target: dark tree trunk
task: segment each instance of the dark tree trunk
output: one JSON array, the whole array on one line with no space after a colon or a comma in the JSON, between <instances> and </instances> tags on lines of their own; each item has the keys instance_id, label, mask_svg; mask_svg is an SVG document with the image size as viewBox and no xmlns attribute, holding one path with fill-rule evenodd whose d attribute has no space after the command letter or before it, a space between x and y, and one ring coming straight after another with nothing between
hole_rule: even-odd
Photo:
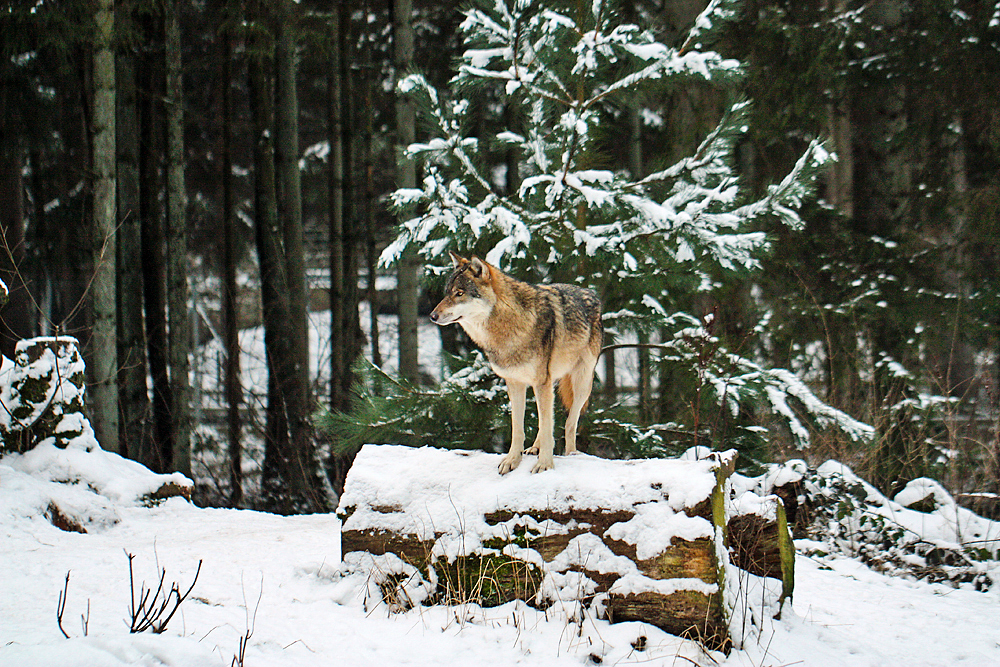
<instances>
[{"instance_id":1,"label":"dark tree trunk","mask_svg":"<svg viewBox=\"0 0 1000 667\"><path fill-rule=\"evenodd\" d=\"M905 228L910 211L909 204L912 149L909 142L897 141L907 127L907 92L905 84L897 79L889 79L870 86L862 93L852 97L851 117L854 122L854 223L858 231L865 236L897 237ZM882 309L880 317L872 322L870 332L874 368L871 399L872 419L879 437L872 481L889 495L912 475L918 453L913 447L920 442L907 410L898 405L908 396L907 379L893 369L894 362L905 366L908 334L888 309ZM889 40L905 31L904 3L899 0L885 0L873 3L871 19L882 27Z\"/></svg>"},{"instance_id":2,"label":"dark tree trunk","mask_svg":"<svg viewBox=\"0 0 1000 667\"><path fill-rule=\"evenodd\" d=\"M336 40L331 34L332 48L338 52L337 58L331 57L331 78L339 81L339 90L333 86L334 103L339 111L339 127L336 139L331 138L331 159L337 159L332 147L340 141L340 182L338 187L336 171L331 175L333 191L330 200L336 208L339 195L339 208L331 211L331 266L331 290L339 291L339 307L335 308L336 296L331 294L331 326L337 338L331 353L337 358L332 362L331 385L331 409L348 410L354 377L352 369L355 360L361 353L362 336L359 322L358 251L359 240L353 166L357 152L355 128L358 120L354 95L357 90L350 65L353 60L350 14L345 2L337 6ZM353 457L333 454L327 464L334 491L340 493ZM340 259L340 267L335 266L336 259ZM337 128L337 122L331 122L331 127Z\"/></svg>"},{"instance_id":3,"label":"dark tree trunk","mask_svg":"<svg viewBox=\"0 0 1000 667\"><path fill-rule=\"evenodd\" d=\"M417 319L418 313L420 260L415 250L408 248L400 257L397 269L398 335L399 375L413 383L419 382ZM393 0L393 19L394 63L397 78L406 74L412 66L414 49L414 34L412 22L413 6L412 0ZM403 149L415 142L416 125L414 104L410 98L396 94L396 131L397 155L401 157ZM397 156L397 186L401 188L415 188L417 184L416 164Z\"/></svg>"},{"instance_id":4,"label":"dark tree trunk","mask_svg":"<svg viewBox=\"0 0 1000 667\"><path fill-rule=\"evenodd\" d=\"M299 106L296 84L298 68L296 10L293 2L286 0L282 6L275 53L276 69L276 160L278 184L278 209L284 244L284 257L287 279L289 318L289 363L282 368L289 375L281 378L290 436L290 465L288 482L301 499L298 511L315 511L324 509L326 505L312 430L311 417L313 410L310 387L309 336L307 314L308 297L306 284L299 158Z\"/></svg>"},{"instance_id":5,"label":"dark tree trunk","mask_svg":"<svg viewBox=\"0 0 1000 667\"><path fill-rule=\"evenodd\" d=\"M345 288L346 275L345 270L344 226L345 212L344 183L344 125L343 121L344 91L342 43L341 7L331 14L329 28L329 57L327 69L327 140L329 144L327 181L328 188L330 299L330 341L331 351L329 397L331 410L345 411L348 407L345 383L346 366L346 330L344 326Z\"/></svg>"},{"instance_id":6,"label":"dark tree trunk","mask_svg":"<svg viewBox=\"0 0 1000 667\"><path fill-rule=\"evenodd\" d=\"M344 150L344 217L345 221L343 245L345 256L344 299L345 303L343 325L345 333L343 391L345 395L349 394L354 383L353 363L362 353L364 337L361 329L359 307L360 299L359 286L360 237L358 219L358 197L355 189L357 182L355 174L359 151L355 129L360 117L356 96L358 92L358 84L350 64L354 61L354 57L351 25L349 21L350 13L344 2L339 5L341 32L341 76L343 87L342 103L343 123L342 143Z\"/></svg>"},{"instance_id":7,"label":"dark tree trunk","mask_svg":"<svg viewBox=\"0 0 1000 667\"><path fill-rule=\"evenodd\" d=\"M249 70L249 93L254 133L255 238L259 265L265 345L268 371L268 385L265 433L265 454L262 473L262 492L266 508L276 510L288 510L280 505L284 492L283 479L287 466L289 443L283 401L278 381L280 364L288 360L287 337L284 333L288 320L287 292L278 227L273 148L273 109L267 72L270 62L263 52L266 46L262 38L258 37L251 42L251 58Z\"/></svg>"},{"instance_id":8,"label":"dark tree trunk","mask_svg":"<svg viewBox=\"0 0 1000 667\"><path fill-rule=\"evenodd\" d=\"M25 284L21 266L25 256L24 245L25 236L24 219L24 207L21 150L15 145L6 143L0 147L0 229L2 236L0 251L0 278L8 289L8 300L0 312L0 351L6 357L13 358L15 345L18 340L29 337L33 334L31 301ZM0 127L0 141L7 141L8 135L4 128Z\"/></svg>"},{"instance_id":9,"label":"dark tree trunk","mask_svg":"<svg viewBox=\"0 0 1000 667\"><path fill-rule=\"evenodd\" d=\"M135 55L130 51L117 56L118 111L117 130L118 217L119 221L117 250L118 256L118 342L120 406L121 410L120 445L121 453L137 460L146 458L150 446L148 428L150 405L148 395L146 354L143 315L142 261L143 255L140 207L139 140L139 121Z\"/></svg>"},{"instance_id":10,"label":"dark tree trunk","mask_svg":"<svg viewBox=\"0 0 1000 667\"><path fill-rule=\"evenodd\" d=\"M324 503L313 484L314 478L306 474L306 462L294 448L290 433L291 421L301 418L301 403L296 403L293 340L295 333L290 314L287 268L278 216L273 129L274 107L267 75L270 65L265 41L258 35L251 46L250 79L250 97L255 137L255 166L256 238L264 322L266 352L269 372L265 456L262 474L263 501L267 509L282 513L314 511L323 507Z\"/></svg>"},{"instance_id":11,"label":"dark tree trunk","mask_svg":"<svg viewBox=\"0 0 1000 667\"><path fill-rule=\"evenodd\" d=\"M367 275L367 297L369 304L369 338L371 347L372 361L376 366L382 366L383 362L380 349L380 330L378 319L380 307L377 286L377 256L375 220L374 163L373 145L374 137L373 119L374 115L372 68L366 66L364 76L365 114L364 133L362 140L364 155L363 169L364 191L363 209L364 213L365 252ZM402 287L397 284L397 296Z\"/></svg>"},{"instance_id":12,"label":"dark tree trunk","mask_svg":"<svg viewBox=\"0 0 1000 667\"><path fill-rule=\"evenodd\" d=\"M152 50L148 48L143 53L140 81L143 86L140 96L140 152L139 156L141 237L143 261L142 271L149 372L152 382L152 401L154 445L148 452L139 455L138 460L156 472L166 472L171 464L173 445L173 429L171 417L171 393L168 374L166 304L166 245L164 223L159 203L160 180L159 175L160 161L158 156L162 154L161 111L158 103L163 85L163 72ZM159 30L151 18L146 22L145 33L147 42L159 42Z\"/></svg>"},{"instance_id":13,"label":"dark tree trunk","mask_svg":"<svg viewBox=\"0 0 1000 667\"><path fill-rule=\"evenodd\" d=\"M167 280L169 341L168 350L172 404L173 438L171 469L190 476L191 468L192 397L189 376L192 345L188 282L186 200L183 124L183 99L179 0L168 0L165 5L165 54L166 76L165 101L166 134Z\"/></svg>"},{"instance_id":14,"label":"dark tree trunk","mask_svg":"<svg viewBox=\"0 0 1000 667\"><path fill-rule=\"evenodd\" d=\"M222 121L221 135L222 139L220 186L222 190L223 244L222 252L223 260L223 318L225 354L224 386L227 408L227 436L230 478L230 492L229 503L231 507L240 507L243 501L242 444L242 425L240 411L243 397L240 368L237 268L238 257L236 245L239 233L235 214L232 172L233 164L232 137L232 64L233 52L232 35L219 29L224 36L222 46L222 70L219 85L221 89ZM219 12L225 21L225 7Z\"/></svg>"}]
</instances>

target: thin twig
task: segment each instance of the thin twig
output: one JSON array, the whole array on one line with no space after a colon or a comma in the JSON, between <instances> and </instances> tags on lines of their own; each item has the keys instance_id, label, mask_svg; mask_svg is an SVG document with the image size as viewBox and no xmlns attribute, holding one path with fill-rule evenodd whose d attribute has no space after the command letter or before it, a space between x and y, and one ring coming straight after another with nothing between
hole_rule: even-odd
<instances>
[{"instance_id":1,"label":"thin twig","mask_svg":"<svg viewBox=\"0 0 1000 667\"><path fill-rule=\"evenodd\" d=\"M68 596L68 585L70 577L70 571L67 571L63 589L59 594L57 606L57 623L60 630L65 638L69 639L70 637L63 627L62 621Z\"/></svg>"}]
</instances>

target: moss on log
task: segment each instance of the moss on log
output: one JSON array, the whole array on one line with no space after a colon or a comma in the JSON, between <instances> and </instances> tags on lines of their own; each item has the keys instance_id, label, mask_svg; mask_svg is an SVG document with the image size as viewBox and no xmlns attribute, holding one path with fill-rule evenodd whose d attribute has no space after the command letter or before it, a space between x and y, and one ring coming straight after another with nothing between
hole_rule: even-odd
<instances>
[{"instance_id":1,"label":"moss on log","mask_svg":"<svg viewBox=\"0 0 1000 667\"><path fill-rule=\"evenodd\" d=\"M476 555L458 557L451 561L439 559L432 563L438 582L438 595L436 601L448 604L459 604L474 603L486 607L492 607L516 600L535 600L545 574L532 563L500 553L484 553Z\"/></svg>"}]
</instances>

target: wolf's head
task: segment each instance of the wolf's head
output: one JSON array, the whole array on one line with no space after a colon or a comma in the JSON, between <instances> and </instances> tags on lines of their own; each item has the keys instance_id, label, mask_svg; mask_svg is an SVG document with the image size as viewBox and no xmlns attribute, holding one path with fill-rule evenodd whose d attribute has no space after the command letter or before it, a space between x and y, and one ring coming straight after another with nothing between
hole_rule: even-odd
<instances>
[{"instance_id":1,"label":"wolf's head","mask_svg":"<svg viewBox=\"0 0 1000 667\"><path fill-rule=\"evenodd\" d=\"M496 301L493 289L494 273L495 269L487 263L474 256L470 260L451 253L454 269L446 285L444 297L431 313L430 319L437 324L442 326L463 321L470 322L480 321L488 317Z\"/></svg>"}]
</instances>

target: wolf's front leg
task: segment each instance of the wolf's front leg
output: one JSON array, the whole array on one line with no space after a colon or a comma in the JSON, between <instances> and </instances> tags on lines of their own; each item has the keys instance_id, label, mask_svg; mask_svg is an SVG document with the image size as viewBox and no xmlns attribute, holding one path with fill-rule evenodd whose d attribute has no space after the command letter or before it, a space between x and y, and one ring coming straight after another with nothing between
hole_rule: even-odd
<instances>
[{"instance_id":1,"label":"wolf's front leg","mask_svg":"<svg viewBox=\"0 0 1000 667\"><path fill-rule=\"evenodd\" d=\"M554 393L552 384L547 382L540 385L534 386L535 395L539 416L539 427L537 436L532 449L538 451L538 461L532 469L532 473L536 473L554 468L553 454L554 444L553 430L554 426L553 412L554 408Z\"/></svg>"},{"instance_id":2,"label":"wolf's front leg","mask_svg":"<svg viewBox=\"0 0 1000 667\"><path fill-rule=\"evenodd\" d=\"M508 454L502 460L499 466L499 473L503 475L515 469L519 466L522 457L523 445L525 439L524 428L524 415L526 400L527 385L507 379L506 384L511 407L512 423L512 440Z\"/></svg>"}]
</instances>

